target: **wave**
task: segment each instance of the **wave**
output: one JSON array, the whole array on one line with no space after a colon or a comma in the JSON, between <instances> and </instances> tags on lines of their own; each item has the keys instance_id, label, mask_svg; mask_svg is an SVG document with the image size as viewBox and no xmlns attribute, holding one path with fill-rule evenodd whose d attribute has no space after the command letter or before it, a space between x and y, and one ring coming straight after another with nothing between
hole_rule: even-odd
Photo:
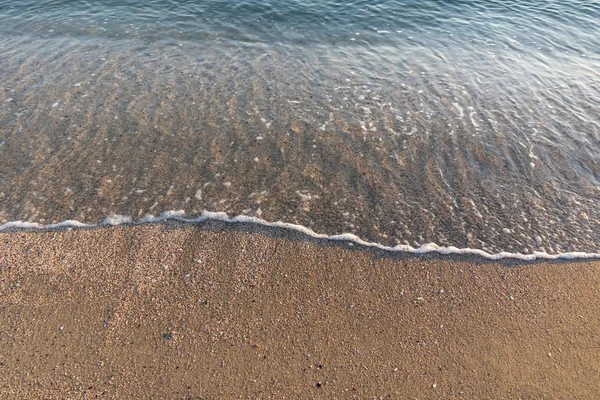
<instances>
[{"instance_id":1,"label":"wave","mask_svg":"<svg viewBox=\"0 0 600 400\"><path fill-rule=\"evenodd\" d=\"M190 224L202 223L210 220L231 223L246 223L259 225L267 227L284 229L299 232L313 238L334 241L342 241L390 252L403 252L415 254L437 253L444 255L470 255L477 256L492 260L513 259L526 261L549 260L600 259L600 253L574 252L551 254L544 252L534 252L530 254L507 252L489 253L480 249L470 248L460 248L452 246L443 247L433 243L422 244L419 248L408 245L385 246L379 243L366 241L351 233L346 233L334 235L329 235L318 233L307 227L300 225L278 221L270 222L254 217L242 215L230 216L225 213L204 211L200 216L188 218L183 211L168 211L156 216L149 215L136 220L129 216L119 215L109 215L101 222L97 224L88 224L73 220L67 220L54 224L45 225L32 222L20 221L8 222L0 226L0 232L28 230L54 230L66 228L93 228L115 226L124 224L133 225L139 225L165 222L170 220Z\"/></svg>"}]
</instances>

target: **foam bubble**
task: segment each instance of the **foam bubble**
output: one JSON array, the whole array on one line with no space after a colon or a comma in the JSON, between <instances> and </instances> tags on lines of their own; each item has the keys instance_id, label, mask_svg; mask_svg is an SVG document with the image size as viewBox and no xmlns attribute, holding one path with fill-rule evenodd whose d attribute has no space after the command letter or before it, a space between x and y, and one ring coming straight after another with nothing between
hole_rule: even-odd
<instances>
[{"instance_id":1,"label":"foam bubble","mask_svg":"<svg viewBox=\"0 0 600 400\"><path fill-rule=\"evenodd\" d=\"M129 223L133 222L133 220L131 216L115 215L114 214L106 217L102 223L102 225L109 225L113 226L118 225L125 223Z\"/></svg>"}]
</instances>

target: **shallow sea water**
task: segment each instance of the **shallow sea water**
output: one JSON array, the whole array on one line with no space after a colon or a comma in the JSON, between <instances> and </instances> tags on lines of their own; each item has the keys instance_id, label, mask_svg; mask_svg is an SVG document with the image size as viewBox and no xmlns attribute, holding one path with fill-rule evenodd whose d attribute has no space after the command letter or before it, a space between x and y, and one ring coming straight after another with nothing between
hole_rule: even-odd
<instances>
[{"instance_id":1,"label":"shallow sea water","mask_svg":"<svg viewBox=\"0 0 600 400\"><path fill-rule=\"evenodd\" d=\"M600 4L592 1L299 1L78 1L0 1L0 223L19 220L48 224L70 219L94 224L112 213L140 218L180 209L191 217L207 210L303 225L323 234L353 233L364 239L388 245L436 243L441 246L469 247L495 253L544 251L552 254L574 251L600 253Z\"/></svg>"}]
</instances>

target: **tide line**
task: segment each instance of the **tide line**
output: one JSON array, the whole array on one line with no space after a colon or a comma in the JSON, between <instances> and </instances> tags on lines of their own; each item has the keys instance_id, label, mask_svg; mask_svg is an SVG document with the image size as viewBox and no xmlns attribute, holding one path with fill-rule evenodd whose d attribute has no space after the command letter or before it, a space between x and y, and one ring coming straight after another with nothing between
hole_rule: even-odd
<instances>
[{"instance_id":1,"label":"tide line","mask_svg":"<svg viewBox=\"0 0 600 400\"><path fill-rule=\"evenodd\" d=\"M0 232L11 230L52 230L64 228L92 228L125 224L140 225L144 224L165 222L171 220L189 224L205 222L211 220L229 223L244 223L255 224L267 227L280 228L299 232L316 239L350 242L359 245L392 252L404 252L416 254L436 253L446 255L473 255L492 260L513 259L526 261L543 260L551 260L600 259L600 253L574 252L551 254L544 252L535 252L528 254L508 252L490 253L480 249L468 248L460 248L452 246L443 247L433 243L429 243L416 247L405 245L387 246L379 243L366 241L351 233L346 233L335 235L329 235L318 233L307 227L300 225L278 221L273 223L255 217L240 215L233 217L221 212L213 212L205 211L199 216L191 218L186 217L184 211L167 211L158 216L149 215L135 221L131 216L115 215L108 216L101 222L97 224L88 224L73 220L67 220L54 224L45 225L31 222L19 221L13 221L0 225Z\"/></svg>"}]
</instances>

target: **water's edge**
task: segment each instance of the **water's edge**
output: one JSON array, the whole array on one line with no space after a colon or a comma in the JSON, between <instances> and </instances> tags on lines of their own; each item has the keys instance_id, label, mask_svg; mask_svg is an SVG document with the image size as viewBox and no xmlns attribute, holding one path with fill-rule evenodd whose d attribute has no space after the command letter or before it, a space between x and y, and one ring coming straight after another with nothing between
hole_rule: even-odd
<instances>
[{"instance_id":1,"label":"water's edge","mask_svg":"<svg viewBox=\"0 0 600 400\"><path fill-rule=\"evenodd\" d=\"M551 254L544 252L535 252L527 254L507 252L491 253L476 248L460 248L452 246L442 247L434 243L429 243L416 247L408 245L385 246L379 243L366 241L351 233L346 233L335 235L329 235L318 233L307 227L300 225L278 221L270 222L254 217L242 215L230 216L225 213L204 211L200 216L188 218L183 211L167 211L158 216L146 216L136 220L129 216L115 215L107 216L102 222L95 224L88 224L73 220L67 220L54 224L43 225L37 223L22 221L13 221L0 225L0 233L5 233L29 231L49 231L62 229L83 228L95 228L110 227L124 224L131 225L141 225L153 223L163 223L169 221L181 222L187 224L193 224L205 222L210 220L228 223L246 223L299 232L315 239L350 242L362 246L390 252L402 252L416 254L436 253L443 255L470 255L485 258L491 260L512 259L525 261L550 260L600 259L600 253L574 252Z\"/></svg>"}]
</instances>

